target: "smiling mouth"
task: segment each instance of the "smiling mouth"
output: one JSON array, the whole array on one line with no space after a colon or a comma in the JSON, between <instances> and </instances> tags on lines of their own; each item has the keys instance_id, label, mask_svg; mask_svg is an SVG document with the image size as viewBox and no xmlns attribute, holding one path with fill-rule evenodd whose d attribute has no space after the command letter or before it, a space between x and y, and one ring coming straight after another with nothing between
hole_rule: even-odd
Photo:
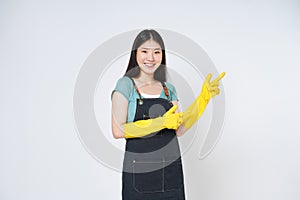
<instances>
[{"instance_id":1,"label":"smiling mouth","mask_svg":"<svg viewBox=\"0 0 300 200\"><path fill-rule=\"evenodd\" d=\"M146 64L145 62L145 66L150 67L154 67L156 65L154 64Z\"/></svg>"}]
</instances>

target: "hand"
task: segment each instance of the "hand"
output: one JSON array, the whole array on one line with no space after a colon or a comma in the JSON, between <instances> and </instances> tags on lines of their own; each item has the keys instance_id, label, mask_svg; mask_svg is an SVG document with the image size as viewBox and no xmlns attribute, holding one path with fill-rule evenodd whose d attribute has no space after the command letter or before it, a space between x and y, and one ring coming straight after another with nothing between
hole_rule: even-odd
<instances>
[{"instance_id":1,"label":"hand","mask_svg":"<svg viewBox=\"0 0 300 200\"><path fill-rule=\"evenodd\" d=\"M175 105L167 111L163 116L164 120L164 124L163 126L164 128L177 130L180 125L181 125L182 121L183 114L182 112L178 113L175 113L176 110L178 106L176 105Z\"/></svg>"},{"instance_id":2,"label":"hand","mask_svg":"<svg viewBox=\"0 0 300 200\"><path fill-rule=\"evenodd\" d=\"M220 80L225 76L225 72L222 72L216 79L211 82L210 81L212 77L212 74L208 74L202 87L202 91L204 95L205 100L209 100L213 97L219 94L220 92L219 86L220 84Z\"/></svg>"}]
</instances>

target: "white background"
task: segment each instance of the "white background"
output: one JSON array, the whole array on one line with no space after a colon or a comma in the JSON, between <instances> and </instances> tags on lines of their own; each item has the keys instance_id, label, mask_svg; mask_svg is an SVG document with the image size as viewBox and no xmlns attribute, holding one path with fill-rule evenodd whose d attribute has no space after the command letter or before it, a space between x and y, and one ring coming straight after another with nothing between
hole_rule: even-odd
<instances>
[{"instance_id":1,"label":"white background","mask_svg":"<svg viewBox=\"0 0 300 200\"><path fill-rule=\"evenodd\" d=\"M185 164L186 190L188 199L218 200L250 200L254 199L271 200L293 200L300 199L300 138L299 117L300 107L298 103L300 99L298 78L300 63L300 24L300 4L298 0L264 1L167 1L65 1L13 1L3 0L0 4L0 84L1 93L0 106L0 200L75 199L120 199L121 185L121 174L98 163L83 147L77 135L73 115L72 99L76 78L82 65L91 52L103 42L120 33L136 29L153 28L169 29L185 35L199 44L209 55L219 70L228 72L223 82L226 95L226 120L221 139L211 155L205 159ZM196 178L191 177L194 173ZM198 168L189 167L193 165Z\"/></svg>"}]
</instances>

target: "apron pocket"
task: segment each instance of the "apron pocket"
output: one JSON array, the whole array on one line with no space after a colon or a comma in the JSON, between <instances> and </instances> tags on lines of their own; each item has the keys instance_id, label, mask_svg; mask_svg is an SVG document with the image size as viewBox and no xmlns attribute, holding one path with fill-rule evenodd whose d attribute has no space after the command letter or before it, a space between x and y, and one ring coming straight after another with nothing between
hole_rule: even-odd
<instances>
[{"instance_id":1,"label":"apron pocket","mask_svg":"<svg viewBox=\"0 0 300 200\"><path fill-rule=\"evenodd\" d=\"M133 163L133 183L135 190L141 193L147 193L162 192L164 187L163 179L163 169L164 165L163 160L134 160Z\"/></svg>"}]
</instances>

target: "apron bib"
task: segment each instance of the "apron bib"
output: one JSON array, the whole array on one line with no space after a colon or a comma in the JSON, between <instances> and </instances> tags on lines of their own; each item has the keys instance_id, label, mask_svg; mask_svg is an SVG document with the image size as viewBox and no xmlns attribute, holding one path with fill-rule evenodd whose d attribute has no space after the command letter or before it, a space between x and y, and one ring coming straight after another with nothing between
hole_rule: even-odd
<instances>
[{"instance_id":1,"label":"apron bib","mask_svg":"<svg viewBox=\"0 0 300 200\"><path fill-rule=\"evenodd\" d=\"M168 129L164 129L141 138L134 138L126 139L125 155L124 156L122 180L122 200L161 200L165 199L172 200L185 200L182 165L181 156L178 142L175 130ZM133 80L132 80L140 98L137 101L136 112L134 121L149 119L161 116L173 106L171 102L162 98L142 98ZM168 90L164 83L162 83L166 96L169 96Z\"/></svg>"}]
</instances>

